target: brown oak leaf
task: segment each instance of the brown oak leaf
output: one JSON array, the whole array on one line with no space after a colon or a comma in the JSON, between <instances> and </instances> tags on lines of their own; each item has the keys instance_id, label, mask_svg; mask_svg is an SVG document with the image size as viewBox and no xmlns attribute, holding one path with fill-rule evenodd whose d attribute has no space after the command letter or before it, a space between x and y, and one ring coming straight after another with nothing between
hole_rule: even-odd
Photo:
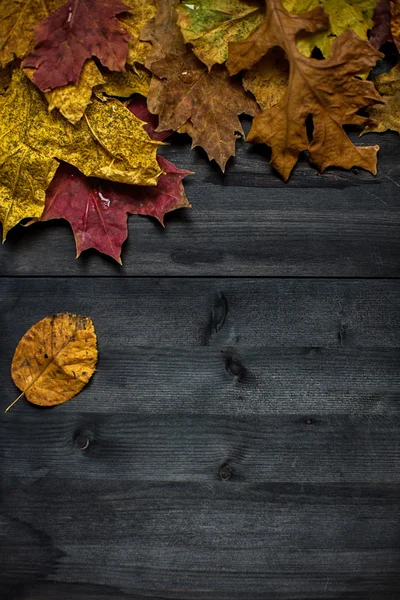
<instances>
[{"instance_id":1,"label":"brown oak leaf","mask_svg":"<svg viewBox=\"0 0 400 600\"><path fill-rule=\"evenodd\" d=\"M81 72L85 61L93 56L97 57L104 67L112 71L124 71L128 50L128 44L129 36L115 16L130 9L120 0L68 0L63 6L54 12L36 27L36 47L26 58L22 66L35 68L34 82L43 92L78 81Z\"/></svg>"},{"instance_id":2,"label":"brown oak leaf","mask_svg":"<svg viewBox=\"0 0 400 600\"><path fill-rule=\"evenodd\" d=\"M157 13L143 28L140 34L140 40L150 42L152 46L152 50L148 53L145 63L145 67L151 69L153 63L164 58L170 54L177 55L185 53L185 45L181 31L177 24L178 16L175 8L177 4L177 0L157 0Z\"/></svg>"},{"instance_id":3,"label":"brown oak leaf","mask_svg":"<svg viewBox=\"0 0 400 600\"><path fill-rule=\"evenodd\" d=\"M268 0L264 23L246 40L229 44L228 70L232 74L252 67L276 45L285 51L290 67L288 89L277 104L254 119L247 141L266 144L272 148L271 164L279 171L283 178L287 180L302 151L308 151L310 159L322 173L328 166L336 166L348 169L356 165L375 174L378 146L366 147L356 146L351 142L343 128L345 124L366 125L369 120L357 113L362 108L383 102L372 82L361 80L355 76L368 72L382 55L366 41L360 40L350 29L334 40L331 53L325 60L319 60L302 55L296 47L296 36L301 32L317 32L327 27L328 22L321 5L307 13L293 15L286 11L279 0ZM312 140L308 139L306 124L308 117L312 117L313 127Z\"/></svg>"},{"instance_id":4,"label":"brown oak leaf","mask_svg":"<svg viewBox=\"0 0 400 600\"><path fill-rule=\"evenodd\" d=\"M180 55L186 53L186 46L180 29L178 25L178 16L176 10L177 0L156 0L156 4L157 10L155 15L142 29L140 33L140 40L147 42L151 44L151 49L148 53L145 62L145 66L152 71L152 64L164 58L168 55ZM163 87L163 82L155 76L152 76L152 95L158 95L162 93Z\"/></svg>"},{"instance_id":5,"label":"brown oak leaf","mask_svg":"<svg viewBox=\"0 0 400 600\"><path fill-rule=\"evenodd\" d=\"M157 79L151 83L148 98L148 109L159 116L158 132L168 129L186 131L192 138L192 147L201 146L207 153L210 160L215 159L223 172L228 159L235 154L235 144L238 135L243 135L243 131L238 115L245 113L254 116L258 111L256 101L245 93L240 81L230 77L224 67L215 66L210 72L189 50L185 55L171 56L152 64L153 73L164 83L161 87Z\"/></svg>"}]
</instances>

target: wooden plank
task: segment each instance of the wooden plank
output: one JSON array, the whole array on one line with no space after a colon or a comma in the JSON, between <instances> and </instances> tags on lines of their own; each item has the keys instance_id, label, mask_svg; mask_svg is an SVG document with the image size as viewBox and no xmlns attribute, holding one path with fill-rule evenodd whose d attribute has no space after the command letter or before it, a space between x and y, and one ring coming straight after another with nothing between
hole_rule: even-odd
<instances>
[{"instance_id":1,"label":"wooden plank","mask_svg":"<svg viewBox=\"0 0 400 600\"><path fill-rule=\"evenodd\" d=\"M85 479L79 476L66 484L61 471L41 475L33 484L11 479L3 505L3 528L9 545L0 548L4 577L1 584L6 592L16 583L15 576L21 574L18 583L25 599L64 597L101 599L150 597L161 598L272 598L293 600L346 598L395 598L400 589L399 547L399 484L374 486L368 483L347 484L274 483L268 482L250 483L212 480L210 484L196 482L176 483L124 483L119 480ZM44 577L47 583L39 584Z\"/></svg>"},{"instance_id":2,"label":"wooden plank","mask_svg":"<svg viewBox=\"0 0 400 600\"><path fill-rule=\"evenodd\" d=\"M182 410L174 414L150 413L145 408L129 414L78 412L85 400L76 401L73 415L57 411L45 416L41 410L34 411L25 406L26 417L20 413L3 418L0 448L6 474L28 482L49 475L50 479L61 473L65 484L72 485L75 478L128 481L137 482L212 482L218 480L221 469L227 468L233 482L276 482L351 483L362 482L376 484L398 482L400 454L400 415L319 415L316 403L311 425L302 413L288 414L282 410L279 414L244 417L240 414L240 405L236 407L239 414L233 415L230 405L225 410L219 397L215 398L219 415L188 415Z\"/></svg>"},{"instance_id":3,"label":"wooden plank","mask_svg":"<svg viewBox=\"0 0 400 600\"><path fill-rule=\"evenodd\" d=\"M159 350L126 344L122 346L100 345L100 360L95 377L79 398L58 408L56 413L94 412L106 415L117 413L134 415L138 413L171 415L184 414L219 418L221 414L256 415L269 418L282 413L299 416L299 428L303 420L317 416L367 413L382 418L400 414L400 349L356 349L318 350L307 348L277 349L258 347L253 350L233 351L231 347L226 351L211 348L191 349L177 349L172 347ZM2 384L2 408L6 407L18 394L9 374L13 350L9 347L0 360L0 369ZM23 416L26 412L25 402L12 408ZM322 420L321 425L328 425Z\"/></svg>"},{"instance_id":4,"label":"wooden plank","mask_svg":"<svg viewBox=\"0 0 400 600\"><path fill-rule=\"evenodd\" d=\"M0 356L0 370L5 407L13 400L17 391L9 375L10 365L16 344L28 328L39 319L54 312L67 310L93 316L99 340L100 354L99 368L91 385L80 395L85 406L76 408L75 401L58 408L62 412L81 410L105 413L142 411L158 413L266 415L303 413L305 418L318 414L398 414L399 382L399 283L395 281L351 281L212 279L135 280L107 279L4 279L0 281L0 326L2 334L2 352ZM12 409L25 414L24 403Z\"/></svg>"},{"instance_id":5,"label":"wooden plank","mask_svg":"<svg viewBox=\"0 0 400 600\"><path fill-rule=\"evenodd\" d=\"M8 372L16 343L29 326L43 316L65 309L93 316L100 342L100 362L94 379L78 398L54 409L43 410L22 401L0 419L0 555L2 600L61 600L134 600L141 598L319 600L386 600L400 595L399 408L399 282L392 280L234 279L6 278L0 279L0 306L2 406L6 406L16 395Z\"/></svg>"},{"instance_id":6,"label":"wooden plank","mask_svg":"<svg viewBox=\"0 0 400 600\"><path fill-rule=\"evenodd\" d=\"M106 585L79 584L73 582L66 584L49 581L39 583L29 584L28 589L23 584L8 586L4 593L11 595L4 596L5 600L14 600L19 591L24 589L24 600L54 600L56 594L57 600L113 600L147 600L150 596L153 600L180 599L186 598L176 589L171 593L162 591L162 595L127 593L123 592L117 588ZM268 593L268 598L272 600L326 600L338 599L345 600L376 600L376 590L370 591L366 581L362 593L354 592L344 592L338 596L333 596L329 593L324 597L320 595L305 595L300 592L288 595L283 592L278 591L272 595ZM390 590L390 585L386 585L389 591L384 591L380 584L379 589L379 600L393 600L396 593ZM265 595L254 590L251 597L256 600L265 600ZM210 597L203 591L201 595L197 594L194 598L206 599ZM234 595L223 596L219 594L218 598L234 598ZM245 592L240 599L246 598ZM3 588L0 583L0 590Z\"/></svg>"},{"instance_id":7,"label":"wooden plank","mask_svg":"<svg viewBox=\"0 0 400 600\"><path fill-rule=\"evenodd\" d=\"M12 352L23 333L39 319L56 312L68 311L92 316L102 345L111 344L115 350L122 342L138 347L174 347L183 348L197 346L251 348L262 346L273 347L297 347L301 346L329 348L360 347L399 347L400 314L399 281L388 280L240 279L196 278L152 279L62 278L0 278L0 330L3 342L2 352Z\"/></svg>"},{"instance_id":8,"label":"wooden plank","mask_svg":"<svg viewBox=\"0 0 400 600\"><path fill-rule=\"evenodd\" d=\"M354 132L351 137L359 144L380 143L379 174L375 177L361 170L344 171L331 169L321 176L303 159L286 185L267 163L268 151L239 142L236 160L230 161L225 177L214 164L209 164L202 151L190 151L189 138L177 135L172 145L163 149L162 153L179 166L197 172L186 183L187 195L193 206L192 211L179 211L167 217L165 230L155 222L142 217L131 217L129 227L130 235L123 252L124 266L90 251L76 261L73 236L67 223L55 221L26 228L19 227L11 232L5 245L0 248L0 273L7 275L136 275L203 275L373 277L394 277L400 275L400 212L399 195L400 169L398 135L394 133L366 135L361 142Z\"/></svg>"}]
</instances>

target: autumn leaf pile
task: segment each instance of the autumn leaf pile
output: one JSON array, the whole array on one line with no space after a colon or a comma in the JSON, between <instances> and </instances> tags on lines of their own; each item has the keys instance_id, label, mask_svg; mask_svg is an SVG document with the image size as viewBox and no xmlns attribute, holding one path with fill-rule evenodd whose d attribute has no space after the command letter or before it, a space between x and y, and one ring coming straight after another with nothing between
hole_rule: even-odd
<instances>
[{"instance_id":1,"label":"autumn leaf pile","mask_svg":"<svg viewBox=\"0 0 400 600\"><path fill-rule=\"evenodd\" d=\"M159 154L159 148L173 131L189 135L224 172L228 159L235 155L236 140L245 135L238 115L246 114L254 118L246 141L271 147L271 164L286 181L303 151L321 172L330 166L348 169L357 166L376 174L378 147L352 143L344 127L348 125L362 126L364 132L392 129L400 132L400 71L398 66L372 81L367 78L382 55L379 50L386 42L400 47L400 1L344 0L266 0L123 0L0 0L0 217L4 241L11 227L59 218L68 219L74 234L78 254L91 247L120 261L122 245L127 236L127 214L150 215L163 223L165 214L178 208L190 207L181 181L191 172L177 168Z\"/></svg>"}]
</instances>

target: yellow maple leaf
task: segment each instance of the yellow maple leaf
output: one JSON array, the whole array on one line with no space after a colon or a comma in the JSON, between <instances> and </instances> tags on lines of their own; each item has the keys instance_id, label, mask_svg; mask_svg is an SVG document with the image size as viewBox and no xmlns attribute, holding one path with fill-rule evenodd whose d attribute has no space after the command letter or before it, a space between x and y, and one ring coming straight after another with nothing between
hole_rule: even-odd
<instances>
[{"instance_id":1,"label":"yellow maple leaf","mask_svg":"<svg viewBox=\"0 0 400 600\"><path fill-rule=\"evenodd\" d=\"M139 94L146 97L148 95L151 77L148 71L136 64L134 68L128 66L125 72L109 72L104 75L104 83L100 87L96 88L96 94L104 94L108 96L115 97L128 98L134 94Z\"/></svg>"},{"instance_id":2,"label":"yellow maple leaf","mask_svg":"<svg viewBox=\"0 0 400 600\"><path fill-rule=\"evenodd\" d=\"M253 94L262 110L266 110L276 105L283 97L286 92L289 78L289 64L284 54L280 48L275 47L252 68L244 72L243 79L243 85L245 89Z\"/></svg>"},{"instance_id":3,"label":"yellow maple leaf","mask_svg":"<svg viewBox=\"0 0 400 600\"><path fill-rule=\"evenodd\" d=\"M0 0L0 67L3 67L15 58L22 58L32 49L35 44L35 34L34 27L43 20L47 18L50 14L64 4L65 0L29 0Z\"/></svg>"},{"instance_id":4,"label":"yellow maple leaf","mask_svg":"<svg viewBox=\"0 0 400 600\"><path fill-rule=\"evenodd\" d=\"M91 101L92 93L93 88L105 83L105 81L95 62L91 59L85 63L77 84L69 84L44 93L44 95L49 104L49 110L51 111L57 108L62 115L73 124L76 124L82 117ZM32 82L35 69L27 68L23 70Z\"/></svg>"},{"instance_id":5,"label":"yellow maple leaf","mask_svg":"<svg viewBox=\"0 0 400 600\"><path fill-rule=\"evenodd\" d=\"M315 47L319 47L324 57L328 56L331 50L333 40L348 29L353 30L356 35L362 39L367 39L367 31L372 28L373 23L372 21L373 11L376 5L376 0L325 0L323 3L324 10L329 18L330 28L325 31L316 33L309 35L300 37L297 42L298 49L306 56L311 56L312 52ZM282 4L290 13L303 13L307 12L321 4L320 0L283 0Z\"/></svg>"},{"instance_id":6,"label":"yellow maple leaf","mask_svg":"<svg viewBox=\"0 0 400 600\"><path fill-rule=\"evenodd\" d=\"M93 90L99 98L103 95L121 98L127 98L136 93L147 96L151 79L148 71L138 65L133 68L128 66L125 72L114 72L108 71L102 74L92 59L85 63L78 84L69 84L44 93L44 97L48 100L50 112L57 108L62 115L73 124L77 123L83 116L92 99ZM24 71L32 82L35 70L27 67Z\"/></svg>"},{"instance_id":7,"label":"yellow maple leaf","mask_svg":"<svg viewBox=\"0 0 400 600\"><path fill-rule=\"evenodd\" d=\"M29 329L18 343L12 362L11 373L14 383L23 393L6 409L6 413L23 395L31 403L42 406L54 406L68 401L83 389L94 373L98 356L97 339L92 320L89 318L67 313L63 313L44 318Z\"/></svg>"},{"instance_id":8,"label":"yellow maple leaf","mask_svg":"<svg viewBox=\"0 0 400 600\"><path fill-rule=\"evenodd\" d=\"M136 62L144 65L147 55L151 49L151 44L146 41L141 41L139 38L140 32L147 22L155 16L156 12L156 5L154 0L124 0L124 2L131 10L131 12L120 15L119 19L132 38L128 41L128 49L127 64L132 65Z\"/></svg>"},{"instance_id":9,"label":"yellow maple leaf","mask_svg":"<svg viewBox=\"0 0 400 600\"><path fill-rule=\"evenodd\" d=\"M249 36L263 21L263 2L255 0L191 0L175 7L178 13L178 22L185 42L193 44L193 51L200 60L210 68L215 64L221 64L225 62L228 56L228 46L229 42L242 40Z\"/></svg>"},{"instance_id":10,"label":"yellow maple leaf","mask_svg":"<svg viewBox=\"0 0 400 600\"><path fill-rule=\"evenodd\" d=\"M364 129L363 133L374 132L383 132L389 129L400 133L400 62L388 73L385 73L379 76L374 80L375 86L386 102L385 104L371 107L368 112L372 122Z\"/></svg>"},{"instance_id":11,"label":"yellow maple leaf","mask_svg":"<svg viewBox=\"0 0 400 600\"><path fill-rule=\"evenodd\" d=\"M11 84L4 95L0 97L0 219L3 224L3 241L11 228L25 218L40 218L44 208L45 192L58 166L57 159L70 163L87 175L135 185L155 185L162 172L156 159L156 151L160 143L152 140L144 130L142 121L136 118L118 99L104 101L94 98L83 118L74 126L55 112L49 113L47 104L42 95L21 70L15 70Z\"/></svg>"}]
</instances>

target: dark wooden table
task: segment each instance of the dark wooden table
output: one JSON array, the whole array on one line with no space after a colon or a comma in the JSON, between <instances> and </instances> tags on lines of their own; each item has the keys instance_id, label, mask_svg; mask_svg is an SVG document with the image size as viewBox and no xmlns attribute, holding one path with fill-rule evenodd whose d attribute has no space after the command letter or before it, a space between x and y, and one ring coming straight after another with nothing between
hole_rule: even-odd
<instances>
[{"instance_id":1,"label":"dark wooden table","mask_svg":"<svg viewBox=\"0 0 400 600\"><path fill-rule=\"evenodd\" d=\"M321 176L302 159L286 186L267 164L268 151L238 143L238 157L229 163L225 177L181 136L162 153L178 165L197 172L185 186L194 209L169 215L166 230L147 218L131 217L123 267L91 251L74 261L74 240L67 223L53 222L13 231L0 251L1 406L5 408L18 394L9 374L14 349L22 334L41 317L64 310L92 316L99 337L100 357L97 374L78 398L53 409L40 409L22 401L0 419L0 600L131 600L148 597L162 599L375 600L400 599L400 374L399 370L400 180L400 144L398 134L370 135L360 141L354 131L356 143L381 143L379 175L331 169Z\"/></svg>"}]
</instances>

